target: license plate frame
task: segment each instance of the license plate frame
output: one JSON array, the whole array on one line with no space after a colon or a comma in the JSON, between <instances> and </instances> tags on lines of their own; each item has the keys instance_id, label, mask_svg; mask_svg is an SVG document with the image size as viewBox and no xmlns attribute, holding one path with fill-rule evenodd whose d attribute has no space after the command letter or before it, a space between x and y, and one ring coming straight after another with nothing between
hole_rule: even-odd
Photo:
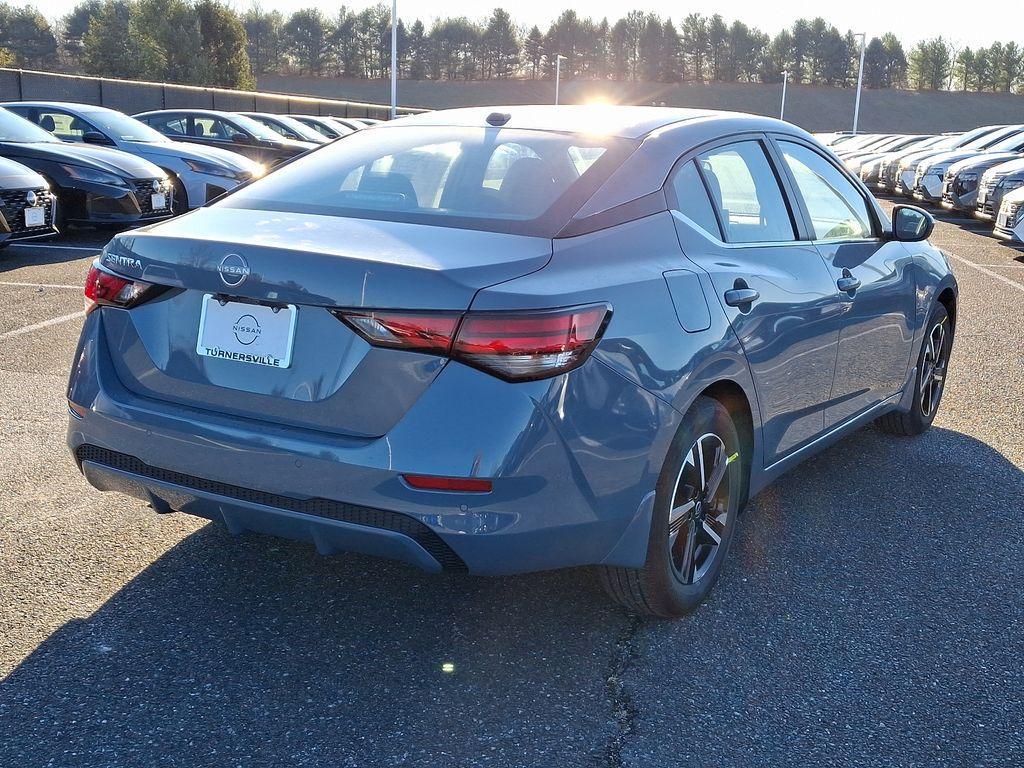
<instances>
[{"instance_id":1,"label":"license plate frame","mask_svg":"<svg viewBox=\"0 0 1024 768\"><path fill-rule=\"evenodd\" d=\"M45 226L46 222L46 212L44 207L40 206L31 206L24 209L24 220L26 228L32 228Z\"/></svg>"},{"instance_id":2,"label":"license plate frame","mask_svg":"<svg viewBox=\"0 0 1024 768\"><path fill-rule=\"evenodd\" d=\"M298 308L293 304L275 306L228 299L212 294L204 294L197 336L196 351L199 356L223 360L230 363L239 363L279 369L288 369L292 363Z\"/></svg>"}]
</instances>

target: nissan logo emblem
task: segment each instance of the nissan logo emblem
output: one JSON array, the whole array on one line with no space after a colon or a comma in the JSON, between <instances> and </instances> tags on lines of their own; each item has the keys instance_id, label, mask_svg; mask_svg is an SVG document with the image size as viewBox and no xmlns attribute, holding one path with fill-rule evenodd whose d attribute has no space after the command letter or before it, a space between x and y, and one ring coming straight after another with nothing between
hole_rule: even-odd
<instances>
[{"instance_id":1,"label":"nissan logo emblem","mask_svg":"<svg viewBox=\"0 0 1024 768\"><path fill-rule=\"evenodd\" d=\"M227 255L223 258L218 266L218 270L221 279L224 284L230 287L235 287L239 286L247 279L250 274L250 270L247 262L242 256L233 253Z\"/></svg>"},{"instance_id":2,"label":"nissan logo emblem","mask_svg":"<svg viewBox=\"0 0 1024 768\"><path fill-rule=\"evenodd\" d=\"M28 206L35 206L37 201L37 194L33 191L29 191L26 195L26 202Z\"/></svg>"}]
</instances>

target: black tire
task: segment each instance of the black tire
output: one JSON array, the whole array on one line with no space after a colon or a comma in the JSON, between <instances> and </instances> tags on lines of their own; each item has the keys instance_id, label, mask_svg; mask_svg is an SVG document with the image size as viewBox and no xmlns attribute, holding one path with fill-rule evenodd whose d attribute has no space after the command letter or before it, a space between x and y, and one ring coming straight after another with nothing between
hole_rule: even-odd
<instances>
[{"instance_id":1,"label":"black tire","mask_svg":"<svg viewBox=\"0 0 1024 768\"><path fill-rule=\"evenodd\" d=\"M929 317L917 364L917 374L912 385L914 389L913 405L909 413L890 412L877 419L878 426L887 433L902 436L920 435L931 427L940 404L953 340L954 331L948 312L942 304L936 304ZM936 343L935 336L938 332L942 339ZM928 359L935 355L935 359Z\"/></svg>"},{"instance_id":2,"label":"black tire","mask_svg":"<svg viewBox=\"0 0 1024 768\"><path fill-rule=\"evenodd\" d=\"M720 575L735 531L740 508L746 462L739 456L742 448L734 422L728 410L717 400L702 396L697 399L685 416L659 476L645 564L642 568L599 567L599 577L608 595L631 612L643 616L670 618L683 616L697 608L710 592ZM694 452L697 447L706 456L718 457L718 450L724 463L723 475L716 492L711 498L703 498L708 489L698 490L692 486L700 477ZM675 513L677 533L673 536L670 519ZM686 544L695 543L690 558L686 558ZM679 512L689 504L695 504L684 516ZM705 471L709 482L715 473L713 468ZM712 542L716 534L720 540L717 545Z\"/></svg>"}]
</instances>

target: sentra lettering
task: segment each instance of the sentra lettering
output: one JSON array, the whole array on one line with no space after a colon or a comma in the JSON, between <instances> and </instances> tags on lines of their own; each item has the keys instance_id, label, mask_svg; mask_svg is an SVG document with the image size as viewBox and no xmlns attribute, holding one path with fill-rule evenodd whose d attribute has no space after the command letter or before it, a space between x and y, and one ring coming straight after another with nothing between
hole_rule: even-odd
<instances>
[{"instance_id":1,"label":"sentra lettering","mask_svg":"<svg viewBox=\"0 0 1024 768\"><path fill-rule=\"evenodd\" d=\"M141 262L137 259L121 255L105 253L102 257L103 261L110 265L128 269L134 269L141 272L142 268Z\"/></svg>"},{"instance_id":2,"label":"sentra lettering","mask_svg":"<svg viewBox=\"0 0 1024 768\"><path fill-rule=\"evenodd\" d=\"M271 355L260 355L236 352L225 350L215 347L204 347L207 356L260 365L282 368L284 364L282 360Z\"/></svg>"}]
</instances>

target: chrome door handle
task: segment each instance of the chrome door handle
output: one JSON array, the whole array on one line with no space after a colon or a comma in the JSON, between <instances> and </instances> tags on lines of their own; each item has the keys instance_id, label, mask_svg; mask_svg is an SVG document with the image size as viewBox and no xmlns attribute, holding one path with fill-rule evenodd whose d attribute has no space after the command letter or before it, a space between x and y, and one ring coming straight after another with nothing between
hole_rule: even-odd
<instances>
[{"instance_id":1,"label":"chrome door handle","mask_svg":"<svg viewBox=\"0 0 1024 768\"><path fill-rule=\"evenodd\" d=\"M724 300L727 305L733 307L742 308L751 304L760 298L760 293L756 290L748 288L735 288L729 290L724 293Z\"/></svg>"},{"instance_id":2,"label":"chrome door handle","mask_svg":"<svg viewBox=\"0 0 1024 768\"><path fill-rule=\"evenodd\" d=\"M837 286L840 291L850 293L856 291L861 285L861 281L857 278L851 275L847 275L837 279Z\"/></svg>"}]
</instances>

